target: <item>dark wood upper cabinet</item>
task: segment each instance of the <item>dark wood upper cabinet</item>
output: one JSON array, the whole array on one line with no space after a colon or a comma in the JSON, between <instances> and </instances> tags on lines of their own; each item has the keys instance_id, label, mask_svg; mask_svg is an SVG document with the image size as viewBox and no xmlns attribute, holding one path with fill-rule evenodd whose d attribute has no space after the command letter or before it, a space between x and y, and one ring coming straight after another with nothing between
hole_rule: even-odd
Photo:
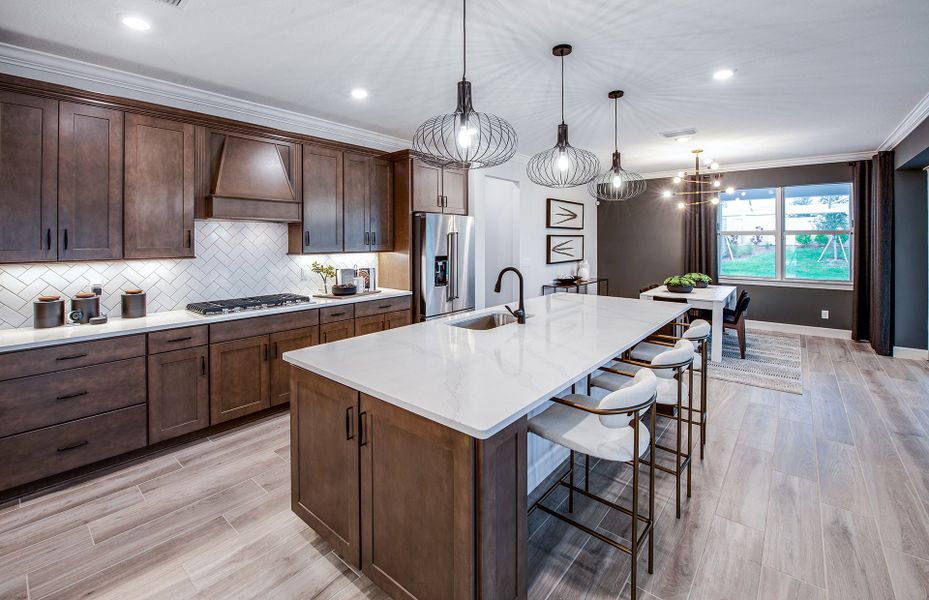
<instances>
[{"instance_id":1,"label":"dark wood upper cabinet","mask_svg":"<svg viewBox=\"0 0 929 600\"><path fill-rule=\"evenodd\" d=\"M198 184L197 217L214 219L283 222L298 223L301 216L300 192L302 176L300 165L300 146L294 142L268 137L235 133L199 127L196 132L198 152Z\"/></svg>"},{"instance_id":2,"label":"dark wood upper cabinet","mask_svg":"<svg viewBox=\"0 0 929 600\"><path fill-rule=\"evenodd\" d=\"M290 253L343 252L343 151L312 145L303 145L303 220L302 227L296 224L290 225Z\"/></svg>"},{"instance_id":3,"label":"dark wood upper cabinet","mask_svg":"<svg viewBox=\"0 0 929 600\"><path fill-rule=\"evenodd\" d=\"M282 357L283 353L301 348L313 346L319 343L318 327L314 326L299 329L275 333L270 335L271 349L270 384L271 388L271 406L286 404L290 399L290 376L292 368Z\"/></svg>"},{"instance_id":4,"label":"dark wood upper cabinet","mask_svg":"<svg viewBox=\"0 0 929 600\"><path fill-rule=\"evenodd\" d=\"M194 256L194 126L176 121L126 113L125 118L125 187L124 210L124 258L185 258Z\"/></svg>"},{"instance_id":5,"label":"dark wood upper cabinet","mask_svg":"<svg viewBox=\"0 0 929 600\"><path fill-rule=\"evenodd\" d=\"M258 336L210 345L210 384L211 426L259 411L270 407L270 358L269 335Z\"/></svg>"},{"instance_id":6,"label":"dark wood upper cabinet","mask_svg":"<svg viewBox=\"0 0 929 600\"><path fill-rule=\"evenodd\" d=\"M123 115L120 111L67 102L61 102L59 112L58 232L59 244L58 260L93 260L122 258L123 252Z\"/></svg>"},{"instance_id":7,"label":"dark wood upper cabinet","mask_svg":"<svg viewBox=\"0 0 929 600\"><path fill-rule=\"evenodd\" d=\"M389 160L378 158L370 160L369 167L369 212L368 216L370 231L370 251L393 251L393 195L392 168Z\"/></svg>"},{"instance_id":8,"label":"dark wood upper cabinet","mask_svg":"<svg viewBox=\"0 0 929 600\"><path fill-rule=\"evenodd\" d=\"M155 354L148 356L148 409L149 443L154 443L206 428L210 423L208 347L200 346Z\"/></svg>"},{"instance_id":9,"label":"dark wood upper cabinet","mask_svg":"<svg viewBox=\"0 0 929 600\"><path fill-rule=\"evenodd\" d=\"M344 209L344 251L348 252L357 251L368 251L370 247L369 170L369 164L371 160L369 156L350 153L344 153L343 161Z\"/></svg>"},{"instance_id":10,"label":"dark wood upper cabinet","mask_svg":"<svg viewBox=\"0 0 929 600\"><path fill-rule=\"evenodd\" d=\"M467 188L467 172L465 171L450 169L443 169L443 182L444 212L448 214L464 215L468 215Z\"/></svg>"},{"instance_id":11,"label":"dark wood upper cabinet","mask_svg":"<svg viewBox=\"0 0 929 600\"><path fill-rule=\"evenodd\" d=\"M14 92L0 91L0 262L54 261L57 257L57 190L58 128L58 101Z\"/></svg>"}]
</instances>

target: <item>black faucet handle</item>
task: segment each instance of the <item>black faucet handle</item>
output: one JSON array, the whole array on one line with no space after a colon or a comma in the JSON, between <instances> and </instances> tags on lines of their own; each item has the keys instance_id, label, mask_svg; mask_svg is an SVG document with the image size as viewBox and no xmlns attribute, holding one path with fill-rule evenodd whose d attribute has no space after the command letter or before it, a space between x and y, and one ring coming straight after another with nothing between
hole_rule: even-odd
<instances>
[{"instance_id":1,"label":"black faucet handle","mask_svg":"<svg viewBox=\"0 0 929 600\"><path fill-rule=\"evenodd\" d=\"M510 307L508 305L504 305L504 308L513 316L518 318L518 311L515 311Z\"/></svg>"}]
</instances>

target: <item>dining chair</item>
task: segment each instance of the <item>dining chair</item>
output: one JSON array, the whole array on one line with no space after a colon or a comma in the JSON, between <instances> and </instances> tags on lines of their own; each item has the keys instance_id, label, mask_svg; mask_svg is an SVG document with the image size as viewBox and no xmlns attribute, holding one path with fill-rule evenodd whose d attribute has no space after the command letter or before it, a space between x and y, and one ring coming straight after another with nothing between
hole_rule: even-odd
<instances>
[{"instance_id":1,"label":"dining chair","mask_svg":"<svg viewBox=\"0 0 929 600\"><path fill-rule=\"evenodd\" d=\"M743 290L740 295L735 309L724 309L723 316L723 329L732 329L736 331L738 336L740 355L741 359L745 359L746 347L746 336L745 325L750 299L748 292Z\"/></svg>"}]
</instances>

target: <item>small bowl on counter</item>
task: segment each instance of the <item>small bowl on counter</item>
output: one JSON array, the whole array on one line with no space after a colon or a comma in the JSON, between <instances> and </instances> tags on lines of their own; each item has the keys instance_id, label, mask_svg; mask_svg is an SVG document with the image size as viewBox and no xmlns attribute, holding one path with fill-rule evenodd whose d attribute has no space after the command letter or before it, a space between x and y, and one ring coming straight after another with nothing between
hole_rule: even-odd
<instances>
[{"instance_id":1,"label":"small bowl on counter","mask_svg":"<svg viewBox=\"0 0 929 600\"><path fill-rule=\"evenodd\" d=\"M357 291L357 287L353 284L344 283L346 284L333 284L331 287L331 291L332 295L337 296L347 296L354 295Z\"/></svg>"}]
</instances>

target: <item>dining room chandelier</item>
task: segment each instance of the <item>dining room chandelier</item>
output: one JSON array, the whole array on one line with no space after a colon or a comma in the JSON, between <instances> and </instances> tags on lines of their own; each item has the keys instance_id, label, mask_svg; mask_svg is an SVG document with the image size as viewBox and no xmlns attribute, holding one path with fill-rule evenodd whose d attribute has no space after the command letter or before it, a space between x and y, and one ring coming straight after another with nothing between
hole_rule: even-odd
<instances>
[{"instance_id":1,"label":"dining room chandelier","mask_svg":"<svg viewBox=\"0 0 929 600\"><path fill-rule=\"evenodd\" d=\"M608 93L608 97L614 101L614 149L611 167L589 182L587 187L590 194L599 200L608 201L625 201L640 195L645 191L647 185L645 180L640 174L621 168L621 157L618 147L618 100L624 96L624 91L615 90Z\"/></svg>"},{"instance_id":2,"label":"dining room chandelier","mask_svg":"<svg viewBox=\"0 0 929 600\"><path fill-rule=\"evenodd\" d=\"M516 154L518 140L517 133L510 123L495 115L476 111L473 106L471 83L466 79L467 53L466 0L462 0L462 27L463 41L462 52L463 74L457 85L457 105L454 112L430 118L419 126L412 139L412 150L415 156L434 166L470 169L491 167L505 163Z\"/></svg>"},{"instance_id":3,"label":"dining room chandelier","mask_svg":"<svg viewBox=\"0 0 929 600\"><path fill-rule=\"evenodd\" d=\"M661 197L665 199L676 199L676 205L681 211L689 206L697 206L707 204L715 206L720 203L720 194L723 190L722 185L724 175L719 171L720 167L719 163L715 161L704 161L708 171L701 172L701 159L702 149L695 149L690 151L694 156L694 169L692 173L681 171L672 179L673 189L662 190ZM735 191L733 187L726 187L724 192L731 195Z\"/></svg>"},{"instance_id":4,"label":"dining room chandelier","mask_svg":"<svg viewBox=\"0 0 929 600\"><path fill-rule=\"evenodd\" d=\"M564 118L564 57L571 54L573 46L566 44L559 44L552 49L553 56L561 58L561 122L557 128L557 141L555 146L531 157L527 165L527 175L532 182L550 188L570 188L586 184L596 177L600 168L599 161L594 153L587 150L573 147L568 141L568 127Z\"/></svg>"}]
</instances>

